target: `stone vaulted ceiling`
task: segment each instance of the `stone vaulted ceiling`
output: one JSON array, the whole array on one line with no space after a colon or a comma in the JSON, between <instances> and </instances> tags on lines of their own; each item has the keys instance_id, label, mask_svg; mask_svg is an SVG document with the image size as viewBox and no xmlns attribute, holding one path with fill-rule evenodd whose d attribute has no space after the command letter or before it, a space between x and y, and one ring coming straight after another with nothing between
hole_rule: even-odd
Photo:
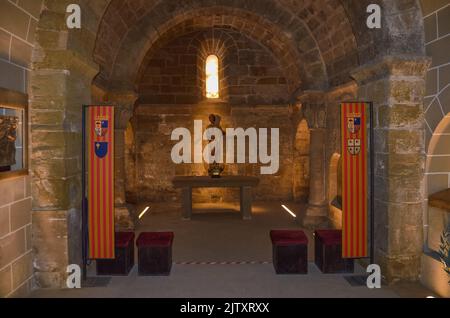
<instances>
[{"instance_id":1,"label":"stone vaulted ceiling","mask_svg":"<svg viewBox=\"0 0 450 318\"><path fill-rule=\"evenodd\" d=\"M94 59L100 66L100 72L96 79L96 85L106 88L134 89L142 64L153 45L162 39L166 41L179 36L202 28L223 27L232 28L264 45L277 59L284 69L291 85L300 89L323 89L350 81L349 72L356 67L371 60L382 52L391 53L420 50L420 44L423 40L420 26L408 26L406 21L415 19L419 13L417 0L256 0L111 0L108 5L100 22L94 53ZM374 2L382 4L390 15L384 16L384 23L387 27L381 30L370 30L365 26L367 5Z\"/></svg>"}]
</instances>

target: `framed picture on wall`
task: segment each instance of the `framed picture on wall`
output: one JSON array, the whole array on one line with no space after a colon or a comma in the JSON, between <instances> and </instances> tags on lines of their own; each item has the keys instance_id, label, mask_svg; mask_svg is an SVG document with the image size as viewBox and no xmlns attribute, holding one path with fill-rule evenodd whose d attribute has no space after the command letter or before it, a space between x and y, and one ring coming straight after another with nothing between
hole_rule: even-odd
<instances>
[{"instance_id":1,"label":"framed picture on wall","mask_svg":"<svg viewBox=\"0 0 450 318\"><path fill-rule=\"evenodd\" d=\"M28 174L28 111L26 95L1 89L0 92L0 180L21 175Z\"/></svg>"}]
</instances>

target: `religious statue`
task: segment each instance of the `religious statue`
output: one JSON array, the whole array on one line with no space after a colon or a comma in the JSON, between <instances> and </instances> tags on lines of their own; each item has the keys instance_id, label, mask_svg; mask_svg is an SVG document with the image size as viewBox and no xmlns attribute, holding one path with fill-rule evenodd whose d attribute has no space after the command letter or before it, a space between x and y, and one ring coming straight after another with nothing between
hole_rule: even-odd
<instances>
[{"instance_id":1,"label":"religious statue","mask_svg":"<svg viewBox=\"0 0 450 318\"><path fill-rule=\"evenodd\" d=\"M12 166L16 164L16 146L15 144L17 137L18 118L9 116L0 116L0 171L10 171Z\"/></svg>"},{"instance_id":2,"label":"religious statue","mask_svg":"<svg viewBox=\"0 0 450 318\"><path fill-rule=\"evenodd\" d=\"M208 169L208 174L213 178L220 178L221 173L224 171L225 167L223 163L219 163L214 161L214 162L209 164ZM220 123L222 118L218 115L212 114L209 117L210 124L207 128L207 129L212 128L216 128L220 129L223 133L225 136L225 132L222 128ZM214 141L216 137L212 136L211 135L211 139L207 141L210 143ZM215 148L211 153L212 156L215 156Z\"/></svg>"}]
</instances>

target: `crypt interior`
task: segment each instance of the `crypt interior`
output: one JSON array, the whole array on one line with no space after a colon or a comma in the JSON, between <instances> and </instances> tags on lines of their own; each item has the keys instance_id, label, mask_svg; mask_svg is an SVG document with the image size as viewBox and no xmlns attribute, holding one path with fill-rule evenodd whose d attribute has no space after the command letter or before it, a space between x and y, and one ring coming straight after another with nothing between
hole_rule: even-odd
<instances>
[{"instance_id":1,"label":"crypt interior","mask_svg":"<svg viewBox=\"0 0 450 318\"><path fill-rule=\"evenodd\" d=\"M101 292L107 296L194 296L337 297L450 296L448 277L437 255L442 232L449 227L450 195L450 5L448 0L170 0L17 0L0 0L0 119L3 107L25 107L28 120L19 122L25 130L18 143L26 168L0 177L0 297L61 296L58 290L66 287L67 265L81 264L82 140L82 105L115 105L115 185L115 229L139 232L174 230L174 282L116 278ZM311 241L314 229L342 228L342 161L340 103L347 101L374 102L374 253L387 287L378 294L351 288L339 275L324 277L312 268L313 278L278 279L270 270L271 248L268 231L281 228L304 229ZM279 171L273 175L260 175L261 163L225 163L223 175L257 177L259 184L252 189L253 205L252 220L243 220L239 212L239 189L217 188L193 189L193 213L191 221L181 219L183 194L172 182L176 176L208 176L208 164L175 164L170 156L176 142L170 139L175 128L184 127L193 132L196 119L208 127L210 113L220 117L220 128L279 128ZM73 2L81 5L82 29L67 29L66 7ZM383 8L381 29L366 28L367 6L375 2ZM211 263L244 262L238 265L211 266ZM222 285L213 280L219 276L228 281ZM411 288L390 288L399 282ZM130 294L118 292L132 285ZM90 296L74 290L74 296ZM295 219L282 205L295 214Z\"/></svg>"}]
</instances>

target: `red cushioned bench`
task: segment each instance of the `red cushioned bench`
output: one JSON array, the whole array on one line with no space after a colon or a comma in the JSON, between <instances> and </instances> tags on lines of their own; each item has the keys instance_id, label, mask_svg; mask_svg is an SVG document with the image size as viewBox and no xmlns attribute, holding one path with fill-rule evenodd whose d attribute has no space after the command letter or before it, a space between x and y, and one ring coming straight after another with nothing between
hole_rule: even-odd
<instances>
[{"instance_id":1,"label":"red cushioned bench","mask_svg":"<svg viewBox=\"0 0 450 318\"><path fill-rule=\"evenodd\" d=\"M315 233L315 263L323 273L350 273L354 272L354 259L342 259L342 230L317 230Z\"/></svg>"},{"instance_id":2,"label":"red cushioned bench","mask_svg":"<svg viewBox=\"0 0 450 318\"><path fill-rule=\"evenodd\" d=\"M111 259L97 260L96 265L97 275L118 276L127 276L133 267L134 265L134 244L135 234L132 232L119 232L115 234L115 259Z\"/></svg>"},{"instance_id":3,"label":"red cushioned bench","mask_svg":"<svg viewBox=\"0 0 450 318\"><path fill-rule=\"evenodd\" d=\"M170 275L172 264L172 248L174 237L174 232L145 232L140 234L136 242L138 249L138 267L139 275L144 276Z\"/></svg>"},{"instance_id":4,"label":"red cushioned bench","mask_svg":"<svg viewBox=\"0 0 450 318\"><path fill-rule=\"evenodd\" d=\"M274 230L270 232L273 248L273 264L277 274L308 274L308 257L307 253L308 245L308 239L303 231L291 230Z\"/></svg>"}]
</instances>

